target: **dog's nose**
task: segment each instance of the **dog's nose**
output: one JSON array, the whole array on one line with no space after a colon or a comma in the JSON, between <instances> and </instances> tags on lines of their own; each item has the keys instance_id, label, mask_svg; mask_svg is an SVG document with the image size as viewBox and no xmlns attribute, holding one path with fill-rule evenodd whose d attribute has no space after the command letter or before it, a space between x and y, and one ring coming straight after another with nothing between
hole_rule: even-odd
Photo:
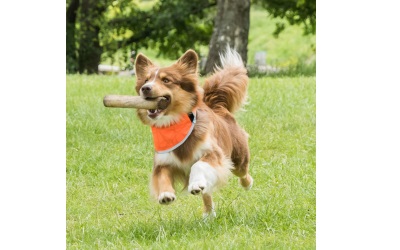
<instances>
[{"instance_id":1,"label":"dog's nose","mask_svg":"<svg viewBox=\"0 0 400 250\"><path fill-rule=\"evenodd\" d=\"M149 94L152 89L151 86L145 85L141 88L141 90L144 95Z\"/></svg>"}]
</instances>

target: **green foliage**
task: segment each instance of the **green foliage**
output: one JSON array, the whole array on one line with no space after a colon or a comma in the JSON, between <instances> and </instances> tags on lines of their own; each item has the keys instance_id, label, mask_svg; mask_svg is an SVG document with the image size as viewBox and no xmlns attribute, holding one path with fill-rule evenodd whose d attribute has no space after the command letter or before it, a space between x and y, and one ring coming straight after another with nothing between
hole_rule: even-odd
<instances>
[{"instance_id":1,"label":"green foliage","mask_svg":"<svg viewBox=\"0 0 400 250\"><path fill-rule=\"evenodd\" d=\"M274 17L278 17L284 19L288 21L290 25L303 25L304 30L304 34L315 34L316 28L316 0L254 0L254 3L260 4L263 7ZM274 30L274 35L277 36L285 29L285 24L281 22L277 22L275 32Z\"/></svg>"},{"instance_id":2,"label":"green foliage","mask_svg":"<svg viewBox=\"0 0 400 250\"><path fill-rule=\"evenodd\" d=\"M205 222L201 219L202 207L201 197L179 193L175 202L168 206L161 206L150 198L148 186L152 165L153 150L150 129L142 125L132 109L112 109L103 107L102 98L107 94L133 94L134 81L131 77L68 75L66 79L67 95L66 134L67 138L66 179L67 198L66 215L66 249L315 249L316 226L315 131L315 77L277 78L252 78L249 87L249 104L244 108L248 111L236 114L238 121L250 135L251 164L250 171L255 181L253 189L247 192L240 188L236 178L232 178L226 187L215 193L214 200L217 207L217 219Z\"/></svg>"},{"instance_id":3,"label":"green foliage","mask_svg":"<svg viewBox=\"0 0 400 250\"><path fill-rule=\"evenodd\" d=\"M250 14L250 28L248 46L248 65L253 65L255 53L259 51L267 51L266 64L282 69L284 69L276 73L268 73L267 75L276 76L291 75L289 76L304 75L310 76L315 74L315 35L311 34L303 35L303 29L299 26L295 25L293 26L289 25L287 20L279 18L273 18L262 7L252 6ZM153 59L155 63L161 66L169 66L180 56L169 59L163 56L157 57L159 51L149 48L141 48L138 50ZM103 63L108 64L113 64L124 68L129 60L130 51L125 51L119 50L113 56L114 61L107 57L103 57ZM274 22L281 22L287 24L285 29L278 38L273 36L273 32L275 28ZM208 50L207 46L201 46L197 51L203 56L208 54ZM266 74L251 69L250 75L254 76L257 75L261 76Z\"/></svg>"},{"instance_id":4,"label":"green foliage","mask_svg":"<svg viewBox=\"0 0 400 250\"><path fill-rule=\"evenodd\" d=\"M110 20L109 28L112 33L123 34L128 35L125 37L120 36L120 39L105 43L105 45L111 53L115 53L115 49L129 47L135 50L139 48L151 48L160 52L158 55L163 55L170 58L175 58L185 51L190 48L196 49L201 45L207 45L211 37L213 15L209 8L215 5L215 2L207 0L188 1L170 0L160 0L149 10L137 10L127 15L116 17Z\"/></svg>"},{"instance_id":5,"label":"green foliage","mask_svg":"<svg viewBox=\"0 0 400 250\"><path fill-rule=\"evenodd\" d=\"M288 24L288 21L279 17L275 18L271 16L263 9L253 5L250 15L251 16L248 49L248 65L254 64L254 57L257 51L266 51L267 53L266 64L282 69L287 69L296 67L296 65L302 65L311 69L315 63L315 35L311 34L303 35L303 31L301 27L296 25L292 26ZM278 38L273 36L273 33L275 28L274 23L279 22L286 24L285 29Z\"/></svg>"},{"instance_id":6,"label":"green foliage","mask_svg":"<svg viewBox=\"0 0 400 250\"><path fill-rule=\"evenodd\" d=\"M156 56L161 56L167 59L174 59L190 47L203 54L209 53L207 47L211 37L214 21L216 0L206 0L185 1L177 0L158 0L144 1L122 0L113 1L109 0L96 1L92 0L67 0L67 73L84 72L94 72L100 61L109 61L113 65L117 55L124 63L123 68L128 67L129 57L132 50L146 50L157 51ZM273 30L256 32L259 36L282 33L283 30L288 30L292 24L303 24L305 34L315 34L315 1L305 0L287 0L283 1L269 0L255 0L252 9L267 10L275 19L268 18L256 20L267 23L272 21L277 23ZM251 22L250 35L252 32L254 18ZM90 8L82 8L85 3L90 5ZM249 46L249 52L252 53L253 48ZM248 60L252 60L251 54Z\"/></svg>"}]
</instances>

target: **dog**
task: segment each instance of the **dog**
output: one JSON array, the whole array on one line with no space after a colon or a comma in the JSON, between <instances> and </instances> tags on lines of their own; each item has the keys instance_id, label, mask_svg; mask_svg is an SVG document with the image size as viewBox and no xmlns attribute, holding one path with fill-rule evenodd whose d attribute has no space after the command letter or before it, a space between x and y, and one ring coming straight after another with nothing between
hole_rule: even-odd
<instances>
[{"instance_id":1,"label":"dog","mask_svg":"<svg viewBox=\"0 0 400 250\"><path fill-rule=\"evenodd\" d=\"M161 97L167 98L168 106L164 109L138 109L137 114L142 123L151 127L155 149L154 162L150 185L152 194L160 204L169 204L176 200L174 185L178 182L183 183L190 193L194 195L201 194L204 206L204 217L215 217L216 213L212 199L212 193L227 182L228 178L232 173L239 178L239 182L244 189L249 190L253 184L253 179L249 173L249 166L250 154L248 144L248 134L239 126L234 117L234 113L245 104L247 97L248 78L247 71L239 54L234 50L227 47L224 53L220 54L221 66L216 66L214 73L205 80L202 88L199 83L198 62L197 52L190 50L186 51L175 63L168 67L158 67L151 60L141 53L137 55L135 63L136 81L135 91L142 97L149 100Z\"/></svg>"}]
</instances>

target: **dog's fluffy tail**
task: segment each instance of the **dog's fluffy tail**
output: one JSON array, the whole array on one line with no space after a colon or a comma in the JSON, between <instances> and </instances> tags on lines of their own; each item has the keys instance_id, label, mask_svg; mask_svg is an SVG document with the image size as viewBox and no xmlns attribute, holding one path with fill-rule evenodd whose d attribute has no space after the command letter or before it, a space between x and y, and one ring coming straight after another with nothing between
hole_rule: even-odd
<instances>
[{"instance_id":1,"label":"dog's fluffy tail","mask_svg":"<svg viewBox=\"0 0 400 250\"><path fill-rule=\"evenodd\" d=\"M248 80L247 71L242 60L240 55L234 50L227 46L226 51L222 54L220 54L221 66L216 68L214 74L207 78L203 87L204 91L204 102L211 108L215 110L222 108L224 108L233 113L239 109L245 104L247 97L247 90Z\"/></svg>"}]
</instances>

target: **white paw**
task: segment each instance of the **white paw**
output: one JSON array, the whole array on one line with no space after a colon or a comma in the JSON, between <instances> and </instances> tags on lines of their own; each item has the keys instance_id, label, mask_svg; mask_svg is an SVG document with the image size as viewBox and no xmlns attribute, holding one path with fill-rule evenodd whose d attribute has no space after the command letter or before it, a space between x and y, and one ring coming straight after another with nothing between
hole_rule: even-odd
<instances>
[{"instance_id":1,"label":"white paw","mask_svg":"<svg viewBox=\"0 0 400 250\"><path fill-rule=\"evenodd\" d=\"M201 181L197 180L199 181L194 181L191 183L189 183L188 190L191 194L195 195L199 194L204 190L206 189L206 183L205 181Z\"/></svg>"},{"instance_id":2,"label":"white paw","mask_svg":"<svg viewBox=\"0 0 400 250\"><path fill-rule=\"evenodd\" d=\"M212 209L209 209L205 208L205 210L203 214L203 217L204 221L211 220L215 218L216 216L215 207L214 203L212 203L211 208Z\"/></svg>"},{"instance_id":3,"label":"white paw","mask_svg":"<svg viewBox=\"0 0 400 250\"><path fill-rule=\"evenodd\" d=\"M207 213L208 212L205 212L203 214L203 220L205 221L214 219L216 216L216 212L213 210Z\"/></svg>"},{"instance_id":4,"label":"white paw","mask_svg":"<svg viewBox=\"0 0 400 250\"><path fill-rule=\"evenodd\" d=\"M160 204L167 205L173 202L176 198L175 194L168 192L164 192L162 193L158 196L158 200Z\"/></svg>"}]
</instances>

